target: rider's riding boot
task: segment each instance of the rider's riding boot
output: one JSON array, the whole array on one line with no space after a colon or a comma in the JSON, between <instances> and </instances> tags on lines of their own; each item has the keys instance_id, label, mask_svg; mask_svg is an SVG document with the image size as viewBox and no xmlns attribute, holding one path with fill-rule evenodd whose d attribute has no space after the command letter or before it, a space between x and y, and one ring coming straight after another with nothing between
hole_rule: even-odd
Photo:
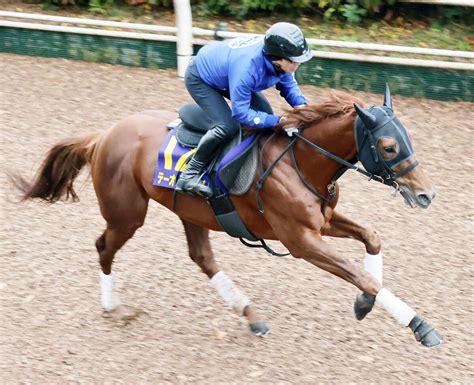
<instances>
[{"instance_id":1,"label":"rider's riding boot","mask_svg":"<svg viewBox=\"0 0 474 385\"><path fill-rule=\"evenodd\" d=\"M210 197L212 194L212 189L204 184L201 179L204 169L208 162L203 162L196 159L195 154L189 162L186 169L180 176L177 182L175 190L200 195L206 197Z\"/></svg>"},{"instance_id":2,"label":"rider's riding boot","mask_svg":"<svg viewBox=\"0 0 474 385\"><path fill-rule=\"evenodd\" d=\"M184 172L180 175L175 188L178 191L182 191L207 197L212 196L212 189L204 184L201 179L205 167L211 160L216 150L228 137L227 132L220 126L216 126L210 130L201 138L196 151L192 158L189 162Z\"/></svg>"}]
</instances>

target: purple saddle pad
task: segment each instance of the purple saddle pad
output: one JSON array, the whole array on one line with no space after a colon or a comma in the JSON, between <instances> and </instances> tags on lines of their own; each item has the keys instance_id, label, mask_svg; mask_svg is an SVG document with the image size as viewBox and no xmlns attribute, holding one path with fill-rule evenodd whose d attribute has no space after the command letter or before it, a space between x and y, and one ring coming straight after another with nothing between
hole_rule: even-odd
<instances>
[{"instance_id":1,"label":"purple saddle pad","mask_svg":"<svg viewBox=\"0 0 474 385\"><path fill-rule=\"evenodd\" d=\"M197 149L183 146L177 142L176 135L176 129L172 129L168 134L163 144L158 151L158 158L153 180L153 185L156 186L174 189L178 178L181 172L186 168L187 162Z\"/></svg>"}]
</instances>

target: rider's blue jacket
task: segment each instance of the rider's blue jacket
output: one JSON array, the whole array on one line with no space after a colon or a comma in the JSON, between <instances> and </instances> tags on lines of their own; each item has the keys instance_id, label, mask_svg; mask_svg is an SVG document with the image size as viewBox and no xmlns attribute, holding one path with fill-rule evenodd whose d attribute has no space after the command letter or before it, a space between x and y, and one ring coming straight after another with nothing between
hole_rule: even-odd
<instances>
[{"instance_id":1,"label":"rider's blue jacket","mask_svg":"<svg viewBox=\"0 0 474 385\"><path fill-rule=\"evenodd\" d=\"M278 124L279 116L271 115L261 111L251 110L250 103L252 94L276 86L282 96L293 107L307 103L300 90L292 73L277 73L271 63L265 56L263 52L263 38L258 36L239 38L228 41L211 43L201 48L196 57L196 66L199 74L203 81L211 87L229 92L232 105L232 117L240 123L258 128L270 128Z\"/></svg>"}]
</instances>

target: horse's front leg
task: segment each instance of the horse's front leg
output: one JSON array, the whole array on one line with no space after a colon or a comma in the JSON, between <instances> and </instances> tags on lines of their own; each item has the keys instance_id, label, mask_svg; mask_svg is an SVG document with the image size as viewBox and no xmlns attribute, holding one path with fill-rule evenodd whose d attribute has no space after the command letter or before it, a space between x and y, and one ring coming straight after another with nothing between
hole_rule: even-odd
<instances>
[{"instance_id":1,"label":"horse's front leg","mask_svg":"<svg viewBox=\"0 0 474 385\"><path fill-rule=\"evenodd\" d=\"M321 230L321 234L326 236L355 239L365 244L366 252L364 258L364 269L368 272L381 284L383 283L383 258L381 250L381 245L380 238L375 230L370 229L363 227L335 211L334 211L329 222L326 223ZM361 320L372 310L375 303L375 296L364 292L356 297L354 308L355 315L358 320Z\"/></svg>"},{"instance_id":2,"label":"horse's front leg","mask_svg":"<svg viewBox=\"0 0 474 385\"><path fill-rule=\"evenodd\" d=\"M358 287L362 291L370 295L375 296L376 302L380 303L400 324L411 329L414 333L417 340L421 342L424 346L431 347L441 344L443 340L436 330L425 321L409 306L385 288L368 272L362 269L356 264L340 256L334 251L323 241L320 231L301 227L297 228L293 227L294 231L292 232L290 237L283 236L281 240L290 251L294 257L302 258L315 265L342 278Z\"/></svg>"}]
</instances>

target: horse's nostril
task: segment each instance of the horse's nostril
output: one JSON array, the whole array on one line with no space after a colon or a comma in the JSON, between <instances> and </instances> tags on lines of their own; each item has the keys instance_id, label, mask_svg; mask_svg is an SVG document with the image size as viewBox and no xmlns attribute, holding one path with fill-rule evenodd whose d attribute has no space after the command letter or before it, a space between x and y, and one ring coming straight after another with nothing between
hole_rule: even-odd
<instances>
[{"instance_id":1,"label":"horse's nostril","mask_svg":"<svg viewBox=\"0 0 474 385\"><path fill-rule=\"evenodd\" d=\"M424 194L419 194L417 197L418 203L423 206L426 206L430 204L431 200L431 199L428 195Z\"/></svg>"}]
</instances>

